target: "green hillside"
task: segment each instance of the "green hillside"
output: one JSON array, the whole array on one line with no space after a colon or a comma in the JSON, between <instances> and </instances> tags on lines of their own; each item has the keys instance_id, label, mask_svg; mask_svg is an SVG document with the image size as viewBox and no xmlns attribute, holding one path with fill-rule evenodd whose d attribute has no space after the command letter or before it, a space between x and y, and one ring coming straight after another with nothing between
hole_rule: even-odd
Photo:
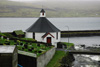
<instances>
[{"instance_id":1,"label":"green hillside","mask_svg":"<svg viewBox=\"0 0 100 67\"><path fill-rule=\"evenodd\" d=\"M56 2L58 1L49 1L51 2L46 1L32 2L16 2L4 0L3 0L1 1L0 2L0 17L39 17L39 13L42 7L43 4L43 8L46 10L47 16L48 17L100 17L100 1L90 1L92 2L88 1L83 1L85 2L77 1L72 1L74 2L70 1L65 1L67 2L61 1Z\"/></svg>"},{"instance_id":2,"label":"green hillside","mask_svg":"<svg viewBox=\"0 0 100 67\"><path fill-rule=\"evenodd\" d=\"M38 7L36 7L33 5L25 3L14 2L6 1L0 1L0 17L37 17L38 15Z\"/></svg>"}]
</instances>

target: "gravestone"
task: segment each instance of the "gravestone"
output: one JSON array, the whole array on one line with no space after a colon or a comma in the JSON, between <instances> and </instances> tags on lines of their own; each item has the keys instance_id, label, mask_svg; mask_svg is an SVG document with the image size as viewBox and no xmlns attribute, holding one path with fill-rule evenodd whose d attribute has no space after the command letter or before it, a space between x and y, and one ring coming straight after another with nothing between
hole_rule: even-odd
<instances>
[{"instance_id":1,"label":"gravestone","mask_svg":"<svg viewBox=\"0 0 100 67\"><path fill-rule=\"evenodd\" d=\"M1 40L2 39L5 37L1 36Z\"/></svg>"}]
</instances>

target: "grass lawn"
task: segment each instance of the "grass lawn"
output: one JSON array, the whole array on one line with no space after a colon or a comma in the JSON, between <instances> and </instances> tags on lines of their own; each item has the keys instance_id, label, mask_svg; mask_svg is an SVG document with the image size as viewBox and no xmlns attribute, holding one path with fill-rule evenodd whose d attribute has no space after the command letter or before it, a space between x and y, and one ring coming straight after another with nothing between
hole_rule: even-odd
<instances>
[{"instance_id":1,"label":"grass lawn","mask_svg":"<svg viewBox=\"0 0 100 67\"><path fill-rule=\"evenodd\" d=\"M61 59L67 54L63 51L56 51L55 54L51 60L47 65L46 67L58 67L62 64L60 64Z\"/></svg>"},{"instance_id":2,"label":"grass lawn","mask_svg":"<svg viewBox=\"0 0 100 67\"><path fill-rule=\"evenodd\" d=\"M62 42L62 43L66 44L69 49L71 47L75 45L72 43Z\"/></svg>"}]
</instances>

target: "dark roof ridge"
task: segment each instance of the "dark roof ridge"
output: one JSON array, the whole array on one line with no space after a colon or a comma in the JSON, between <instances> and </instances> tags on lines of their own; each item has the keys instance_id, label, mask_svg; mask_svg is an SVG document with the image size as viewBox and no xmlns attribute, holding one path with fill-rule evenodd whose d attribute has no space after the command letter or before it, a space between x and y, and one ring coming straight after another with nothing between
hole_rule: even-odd
<instances>
[{"instance_id":1,"label":"dark roof ridge","mask_svg":"<svg viewBox=\"0 0 100 67\"><path fill-rule=\"evenodd\" d=\"M38 17L40 18L25 31L30 32L59 32L60 30L53 25L46 17Z\"/></svg>"}]
</instances>

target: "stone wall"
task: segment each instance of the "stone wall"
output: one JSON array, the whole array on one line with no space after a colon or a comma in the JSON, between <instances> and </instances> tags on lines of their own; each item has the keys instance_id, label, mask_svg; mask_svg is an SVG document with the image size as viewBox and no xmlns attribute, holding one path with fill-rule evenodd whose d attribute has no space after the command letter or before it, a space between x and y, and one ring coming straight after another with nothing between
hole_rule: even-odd
<instances>
[{"instance_id":1,"label":"stone wall","mask_svg":"<svg viewBox=\"0 0 100 67\"><path fill-rule=\"evenodd\" d=\"M16 46L11 45L13 46L9 45L11 46L6 45L6 46L1 45L0 48L0 67L17 67L18 62L17 58L18 60L17 56L18 52L17 54L17 50Z\"/></svg>"},{"instance_id":2,"label":"stone wall","mask_svg":"<svg viewBox=\"0 0 100 67\"><path fill-rule=\"evenodd\" d=\"M55 53L55 47L52 48L43 54L38 57L35 55L35 54L23 51L18 51L18 64L19 64L24 67L45 67L49 62L52 58Z\"/></svg>"},{"instance_id":3,"label":"stone wall","mask_svg":"<svg viewBox=\"0 0 100 67\"><path fill-rule=\"evenodd\" d=\"M45 67L49 62L52 58L55 53L55 47L51 49L37 58L37 67Z\"/></svg>"}]
</instances>

